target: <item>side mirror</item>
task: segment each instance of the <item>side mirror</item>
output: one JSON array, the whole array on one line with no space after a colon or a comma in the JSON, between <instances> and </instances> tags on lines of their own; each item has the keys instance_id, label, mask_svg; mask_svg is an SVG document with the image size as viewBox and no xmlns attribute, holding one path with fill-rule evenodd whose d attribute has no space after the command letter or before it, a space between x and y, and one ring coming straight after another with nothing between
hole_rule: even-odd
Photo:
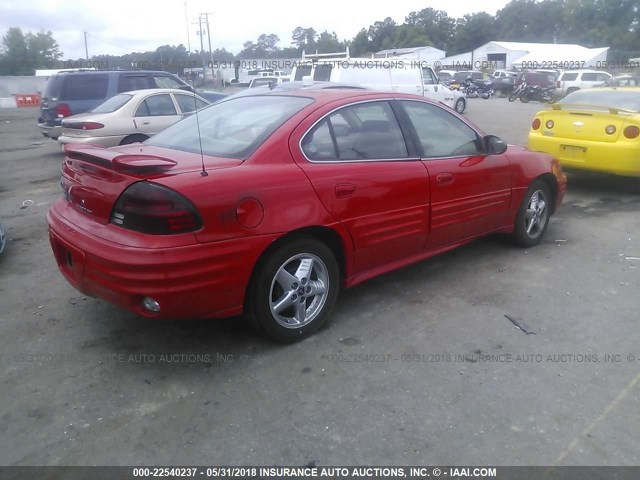
<instances>
[{"instance_id":1,"label":"side mirror","mask_svg":"<svg viewBox=\"0 0 640 480\"><path fill-rule=\"evenodd\" d=\"M181 90L189 91L190 92L194 92L194 88L189 85L182 85L178 88Z\"/></svg>"},{"instance_id":2,"label":"side mirror","mask_svg":"<svg viewBox=\"0 0 640 480\"><path fill-rule=\"evenodd\" d=\"M505 153L507 149L507 144L503 140L496 136L492 135L488 135L484 137L485 152L490 155L497 155Z\"/></svg>"}]
</instances>

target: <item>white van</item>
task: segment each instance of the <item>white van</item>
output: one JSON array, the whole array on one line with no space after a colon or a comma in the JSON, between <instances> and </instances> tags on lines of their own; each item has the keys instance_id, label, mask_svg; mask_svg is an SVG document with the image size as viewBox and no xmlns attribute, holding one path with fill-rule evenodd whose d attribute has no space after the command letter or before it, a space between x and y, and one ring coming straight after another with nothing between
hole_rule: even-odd
<instances>
[{"instance_id":1,"label":"white van","mask_svg":"<svg viewBox=\"0 0 640 480\"><path fill-rule=\"evenodd\" d=\"M454 109L459 113L463 113L466 107L466 101L464 95L460 92L451 90L440 83L434 70L422 62L405 58L389 58L359 59L355 58L343 59L325 59L314 62L304 62L295 66L291 76L292 80L299 81L310 75L314 81L326 81L353 84L359 84L375 90L390 91L420 95L436 100Z\"/></svg>"}]
</instances>

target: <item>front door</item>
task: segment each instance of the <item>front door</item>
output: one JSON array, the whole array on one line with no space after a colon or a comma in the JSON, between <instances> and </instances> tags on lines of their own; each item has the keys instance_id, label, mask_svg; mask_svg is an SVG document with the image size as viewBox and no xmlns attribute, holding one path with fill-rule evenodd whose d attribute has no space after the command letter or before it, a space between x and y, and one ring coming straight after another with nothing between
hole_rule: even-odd
<instances>
[{"instance_id":1,"label":"front door","mask_svg":"<svg viewBox=\"0 0 640 480\"><path fill-rule=\"evenodd\" d=\"M441 107L424 102L412 101L400 101L414 129L424 164L428 170L431 194L430 203L430 229L427 248L435 248L489 232L503 226L506 222L511 196L511 173L509 161L505 155L488 155L483 153L484 147L478 134L458 117Z\"/></svg>"}]
</instances>

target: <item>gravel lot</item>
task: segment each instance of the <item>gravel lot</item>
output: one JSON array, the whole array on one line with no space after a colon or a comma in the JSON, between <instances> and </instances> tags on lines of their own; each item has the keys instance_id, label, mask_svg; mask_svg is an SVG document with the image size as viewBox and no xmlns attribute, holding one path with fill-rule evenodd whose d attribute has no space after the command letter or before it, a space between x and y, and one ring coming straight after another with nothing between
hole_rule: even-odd
<instances>
[{"instance_id":1,"label":"gravel lot","mask_svg":"<svg viewBox=\"0 0 640 480\"><path fill-rule=\"evenodd\" d=\"M288 346L275 345L250 331L238 318L215 321L160 322L146 320L74 291L59 273L49 247L45 217L49 205L60 195L59 169L62 156L58 144L39 136L36 109L0 110L0 216L8 226L10 242L0 262L0 465L288 464L347 465L472 464L501 465L639 465L640 343L637 338L640 301L640 197L633 180L572 174L565 203L550 224L545 240L536 248L522 251L496 236L368 282L341 295L330 326L304 342ZM511 143L524 144L532 116L541 104L508 103L506 99L469 100L468 116L487 132L498 134ZM527 336L504 316L516 316L536 333Z\"/></svg>"}]
</instances>

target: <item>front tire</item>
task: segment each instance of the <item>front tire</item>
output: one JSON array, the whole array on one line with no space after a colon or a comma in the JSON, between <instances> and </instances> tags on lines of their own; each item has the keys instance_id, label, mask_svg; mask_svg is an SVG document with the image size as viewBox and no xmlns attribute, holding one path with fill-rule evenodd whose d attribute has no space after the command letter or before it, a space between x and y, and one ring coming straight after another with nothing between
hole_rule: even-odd
<instances>
[{"instance_id":1,"label":"front tire","mask_svg":"<svg viewBox=\"0 0 640 480\"><path fill-rule=\"evenodd\" d=\"M538 244L546 231L549 221L552 202L550 191L548 185L544 182L540 180L534 180L527 191L519 210L516 219L513 237L516 244L526 248L534 246Z\"/></svg>"},{"instance_id":2,"label":"front tire","mask_svg":"<svg viewBox=\"0 0 640 480\"><path fill-rule=\"evenodd\" d=\"M289 343L301 340L314 333L325 324L338 296L340 278L338 264L332 251L324 244L312 238L300 238L285 243L266 255L258 264L247 295L247 313L250 323L261 328L270 338L283 343Z\"/></svg>"},{"instance_id":3,"label":"front tire","mask_svg":"<svg viewBox=\"0 0 640 480\"><path fill-rule=\"evenodd\" d=\"M455 111L460 114L464 113L464 112L466 108L466 101L464 98L460 98L455 102L454 107Z\"/></svg>"}]
</instances>

